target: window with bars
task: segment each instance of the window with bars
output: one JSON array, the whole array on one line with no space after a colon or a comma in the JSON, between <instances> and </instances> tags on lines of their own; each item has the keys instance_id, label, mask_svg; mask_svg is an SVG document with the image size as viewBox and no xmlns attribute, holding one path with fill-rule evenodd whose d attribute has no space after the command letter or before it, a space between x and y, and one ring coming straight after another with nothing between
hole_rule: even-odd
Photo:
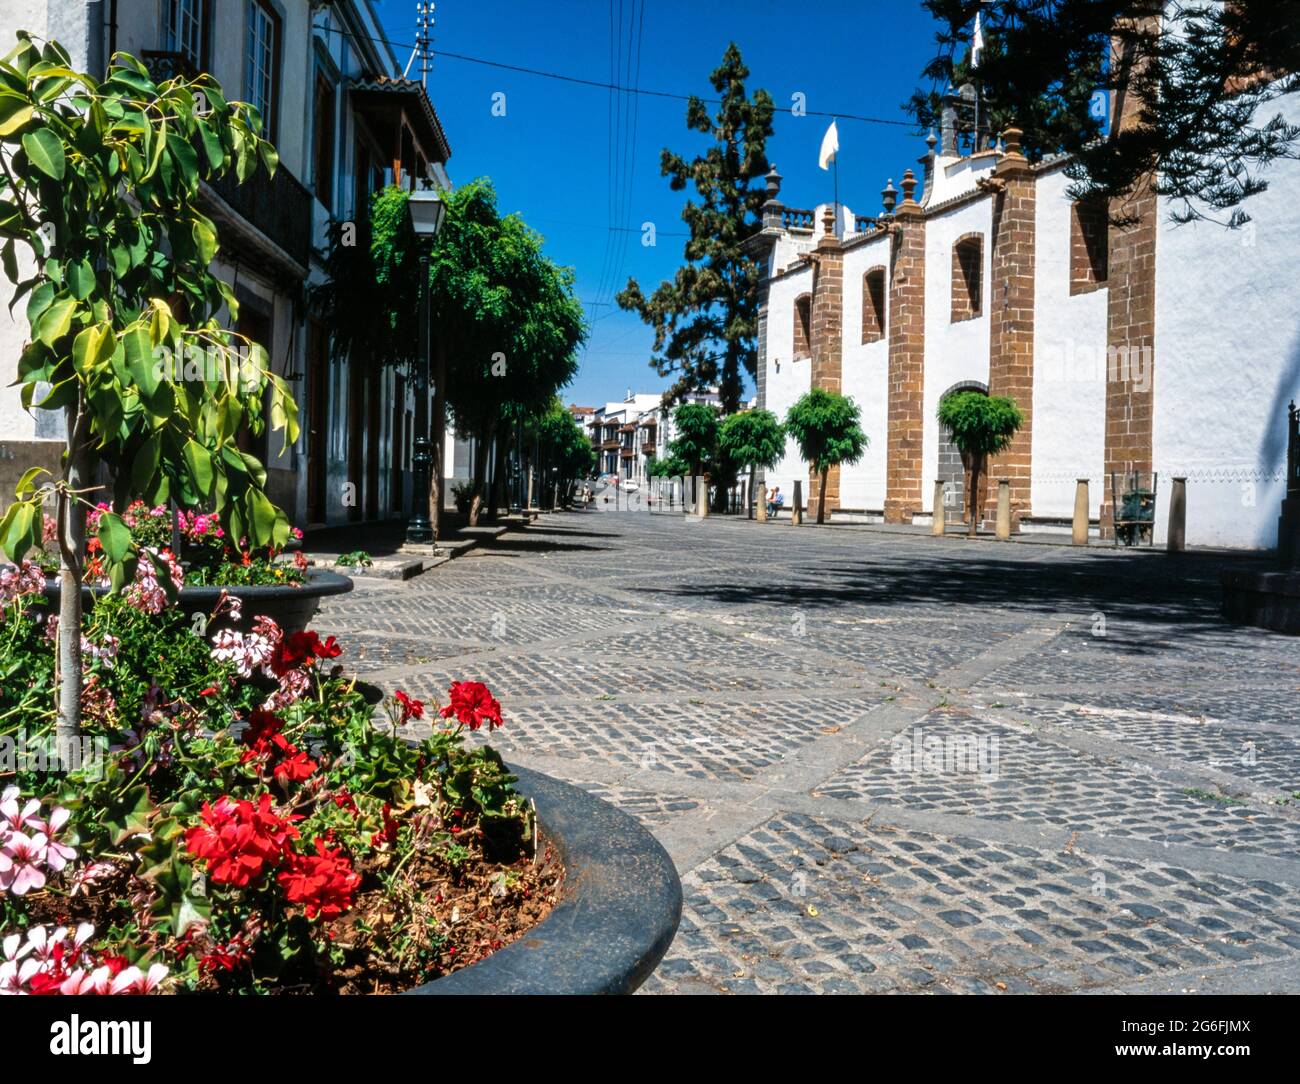
<instances>
[{"instance_id":1,"label":"window with bars","mask_svg":"<svg viewBox=\"0 0 1300 1084\"><path fill-rule=\"evenodd\" d=\"M272 140L275 138L275 116L279 43L279 20L274 11L261 0L248 0L246 87L247 101L259 110L263 123L262 137Z\"/></svg>"}]
</instances>

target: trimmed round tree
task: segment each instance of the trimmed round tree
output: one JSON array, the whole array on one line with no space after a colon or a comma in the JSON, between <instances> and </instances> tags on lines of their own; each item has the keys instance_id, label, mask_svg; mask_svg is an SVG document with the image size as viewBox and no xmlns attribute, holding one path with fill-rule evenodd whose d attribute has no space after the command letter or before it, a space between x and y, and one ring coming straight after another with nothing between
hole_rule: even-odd
<instances>
[{"instance_id":1,"label":"trimmed round tree","mask_svg":"<svg viewBox=\"0 0 1300 1084\"><path fill-rule=\"evenodd\" d=\"M719 454L738 467L749 467L749 493L754 494L756 469L770 469L781 459L785 449L785 431L775 414L767 410L755 409L732 414L723 421L719 433Z\"/></svg>"},{"instance_id":2,"label":"trimmed round tree","mask_svg":"<svg viewBox=\"0 0 1300 1084\"><path fill-rule=\"evenodd\" d=\"M713 406L705 403L686 403L678 406L673 414L676 433L669 450L672 456L685 463L691 475L696 476L703 474L713 459L717 450L719 425L717 409Z\"/></svg>"},{"instance_id":3,"label":"trimmed round tree","mask_svg":"<svg viewBox=\"0 0 1300 1084\"><path fill-rule=\"evenodd\" d=\"M937 417L962 455L963 464L971 473L968 535L974 537L977 529L979 481L982 474L986 473L988 457L1005 451L1024 422L1023 414L1013 400L1004 397L990 396L978 391L966 390L947 395L940 401ZM942 515L942 509L935 509L935 515Z\"/></svg>"},{"instance_id":4,"label":"trimmed round tree","mask_svg":"<svg viewBox=\"0 0 1300 1084\"><path fill-rule=\"evenodd\" d=\"M796 442L803 458L819 476L819 489L817 523L824 523L828 473L831 466L856 463L870 442L860 426L860 409L851 397L823 389L812 389L792 405L785 420L785 429Z\"/></svg>"}]
</instances>

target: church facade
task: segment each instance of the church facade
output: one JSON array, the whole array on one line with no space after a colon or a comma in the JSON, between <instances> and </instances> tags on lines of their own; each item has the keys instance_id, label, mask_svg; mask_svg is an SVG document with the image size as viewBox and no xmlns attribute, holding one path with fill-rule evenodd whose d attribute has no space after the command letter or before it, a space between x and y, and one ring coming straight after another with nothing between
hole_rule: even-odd
<instances>
[{"instance_id":1,"label":"church facade","mask_svg":"<svg viewBox=\"0 0 1300 1084\"><path fill-rule=\"evenodd\" d=\"M1010 449L990 463L991 489L980 495L981 519L993 519L997 479L1009 480L1015 530L1068 530L1079 479L1087 479L1094 533L1113 537L1114 507L1135 491L1154 491L1154 544L1164 542L1174 479L1185 479L1188 545L1264 548L1276 545L1279 502L1285 493L1286 403L1300 395L1300 162L1280 161L1269 172L1270 187L1246 205L1252 221L1234 231L1207 220L1177 226L1164 199L1147 188L1125 200L1123 227L1109 208L1071 201L1066 158L1027 161L1014 129L993 149L963 155L949 130L901 180L901 194L888 185L879 217L854 216L842 204L795 211L781 202L780 176L770 173L762 229L750 242L765 267L760 315L758 379L760 405L781 416L813 386L840 391L856 400L870 445L859 463L830 471L827 502L833 516L899 523L933 522L937 481L944 482L941 513L950 524L963 520L969 474L935 418L940 399L950 391L968 389L1014 398L1026 420ZM817 482L790 441L785 457L765 478L788 493L798 479L812 508ZM1300 95L1269 103L1293 122L1300 120Z\"/></svg>"}]
</instances>

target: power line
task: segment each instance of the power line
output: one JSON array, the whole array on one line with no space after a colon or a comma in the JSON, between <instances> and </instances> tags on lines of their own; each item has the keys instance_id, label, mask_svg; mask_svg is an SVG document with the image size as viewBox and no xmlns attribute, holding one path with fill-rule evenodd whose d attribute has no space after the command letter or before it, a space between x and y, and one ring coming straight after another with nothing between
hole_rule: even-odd
<instances>
[{"instance_id":1,"label":"power line","mask_svg":"<svg viewBox=\"0 0 1300 1084\"><path fill-rule=\"evenodd\" d=\"M604 90L617 90L638 95L683 101L700 96L645 88L631 88L612 82L606 82L540 69L435 49L434 56L536 76ZM882 118L837 111L809 110L803 115L902 127L917 131L921 128L914 121ZM393 42L369 35L361 35L336 27L316 28L329 33L338 33L353 37L363 37L376 42L385 42L395 49L414 48L410 43ZM720 99L700 98L705 104L720 105ZM777 109L777 113L785 113L789 110Z\"/></svg>"}]
</instances>

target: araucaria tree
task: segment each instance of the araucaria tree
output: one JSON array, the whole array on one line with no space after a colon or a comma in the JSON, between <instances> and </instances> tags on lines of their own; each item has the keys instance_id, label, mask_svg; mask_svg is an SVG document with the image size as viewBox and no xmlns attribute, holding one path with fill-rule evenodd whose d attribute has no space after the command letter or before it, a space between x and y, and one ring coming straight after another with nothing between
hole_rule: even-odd
<instances>
[{"instance_id":1,"label":"araucaria tree","mask_svg":"<svg viewBox=\"0 0 1300 1084\"><path fill-rule=\"evenodd\" d=\"M269 385L270 422L290 441L297 440L296 408L284 380L271 372L265 348L223 327L222 312L234 315L238 306L231 288L208 269L218 247L216 225L196 209L200 183L233 170L242 183L262 165L274 171L277 152L258 136L261 117L247 104L228 103L211 75L154 83L141 63L117 53L103 82L71 69L68 54L52 41L39 48L22 32L0 64L0 262L25 304L32 337L19 358L18 377L24 405L63 412L68 441L60 477L46 481L38 469L27 472L0 524L0 547L15 563L42 543L43 501L55 499L61 560L61 605L58 625L60 690L56 739L59 756L67 756L81 721L81 590L86 551L85 518L99 465L107 467L118 512L135 496L155 505L170 500L216 512L229 538L256 546L281 545L289 538L288 517L265 496L265 467L236 444L241 429L262 430L262 399ZM160 565L159 556L139 548L116 510L97 519L104 571L117 589L133 578L140 558ZM158 581L168 583L166 568L157 567Z\"/></svg>"},{"instance_id":2,"label":"araucaria tree","mask_svg":"<svg viewBox=\"0 0 1300 1084\"><path fill-rule=\"evenodd\" d=\"M959 391L945 396L940 402L937 415L939 423L947 430L953 443L961 453L964 466L970 471L968 535L975 537L979 516L979 484L981 475L986 472L988 456L1000 453L1006 449L1023 423L1023 414L1012 399L989 395L975 391ZM935 515L942 515L942 509L935 509Z\"/></svg>"},{"instance_id":3,"label":"araucaria tree","mask_svg":"<svg viewBox=\"0 0 1300 1084\"><path fill-rule=\"evenodd\" d=\"M804 459L819 476L819 489L817 521L820 525L825 521L827 482L830 466L856 463L864 453L869 441L859 425L860 410L851 397L815 387L794 403L787 414L785 429L795 440Z\"/></svg>"},{"instance_id":4,"label":"araucaria tree","mask_svg":"<svg viewBox=\"0 0 1300 1084\"><path fill-rule=\"evenodd\" d=\"M770 469L782 458L785 448L785 432L777 416L768 410L755 409L739 412L728 416L721 425L718 442L720 458L731 463L737 468L749 468L749 497L753 500L756 469Z\"/></svg>"},{"instance_id":5,"label":"araucaria tree","mask_svg":"<svg viewBox=\"0 0 1300 1084\"><path fill-rule=\"evenodd\" d=\"M1032 160L1057 151L1071 154L1072 199L1116 199L1114 218L1125 220L1123 200L1154 175L1154 191L1170 199L1175 222L1227 212L1226 223L1234 226L1249 220L1241 204L1267 187L1266 169L1275 160L1300 156L1300 130L1269 104L1300 86L1300 5L1293 0L1273 3L1138 0L922 0L939 24L939 52L922 74L933 86L915 93L909 107L923 126L938 123L943 86L975 80L983 94L981 129L993 133L1013 125L1025 131L1024 146ZM1139 103L1121 127L1113 117L1110 138L1100 140L1100 122L1088 107L1095 91L1122 89L1128 104ZM967 47L976 10L980 12L985 46L973 71Z\"/></svg>"},{"instance_id":6,"label":"araucaria tree","mask_svg":"<svg viewBox=\"0 0 1300 1084\"><path fill-rule=\"evenodd\" d=\"M745 81L750 74L733 42L709 80L721 100L712 118L703 100L692 96L687 106L687 128L711 138L715 143L690 162L666 148L661 155L661 169L675 192L693 184L700 201L688 200L681 216L691 232L684 251L685 262L672 281L665 281L647 298L634 278L616 298L622 309L637 312L654 330L654 354L651 363L662 376L677 376L664 398L668 406L689 392L717 386L724 414L736 411L742 398L745 374L756 373L759 264L743 244L759 228L765 191L752 185L767 172L766 140L772 133L773 99L762 89L747 97Z\"/></svg>"}]
</instances>

